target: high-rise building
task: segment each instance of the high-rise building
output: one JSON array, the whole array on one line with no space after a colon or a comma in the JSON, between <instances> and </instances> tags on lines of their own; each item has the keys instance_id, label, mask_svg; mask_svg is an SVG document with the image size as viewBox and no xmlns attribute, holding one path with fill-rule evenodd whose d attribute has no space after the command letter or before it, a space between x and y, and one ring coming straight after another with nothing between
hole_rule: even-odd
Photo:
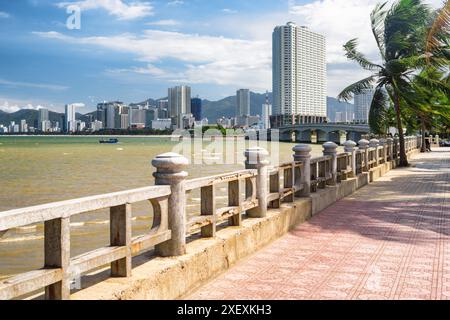
<instances>
[{"instance_id":1,"label":"high-rise building","mask_svg":"<svg viewBox=\"0 0 450 320\"><path fill-rule=\"evenodd\" d=\"M135 128L144 128L146 124L146 110L141 106L134 106L129 109L129 115L130 127Z\"/></svg>"},{"instance_id":2,"label":"high-rise building","mask_svg":"<svg viewBox=\"0 0 450 320\"><path fill-rule=\"evenodd\" d=\"M314 123L326 121L326 66L325 37L311 31L305 26L297 26L294 22L289 22L285 25L275 27L272 37L273 61L273 115L271 122L278 126L296 123Z\"/></svg>"},{"instance_id":3,"label":"high-rise building","mask_svg":"<svg viewBox=\"0 0 450 320\"><path fill-rule=\"evenodd\" d=\"M66 132L71 133L69 132L74 132L77 130L76 115L76 104L67 104L65 107L65 126Z\"/></svg>"},{"instance_id":4,"label":"high-rise building","mask_svg":"<svg viewBox=\"0 0 450 320\"><path fill-rule=\"evenodd\" d=\"M374 89L364 89L360 94L356 94L354 98L355 114L355 121L358 122L364 123L368 123L368 120L370 108L373 99L374 93Z\"/></svg>"},{"instance_id":5,"label":"high-rise building","mask_svg":"<svg viewBox=\"0 0 450 320\"><path fill-rule=\"evenodd\" d=\"M159 115L159 109L154 107L150 107L146 109L145 110L145 127L147 128L151 128L151 125L152 121L158 119Z\"/></svg>"},{"instance_id":6,"label":"high-rise building","mask_svg":"<svg viewBox=\"0 0 450 320\"><path fill-rule=\"evenodd\" d=\"M114 101L112 102L105 102L97 104L97 120L102 122L103 128L110 129L122 129L122 119L121 114L123 113L127 114L127 110L128 106L124 105L121 101ZM124 129L128 128L128 126Z\"/></svg>"},{"instance_id":7,"label":"high-rise building","mask_svg":"<svg viewBox=\"0 0 450 320\"><path fill-rule=\"evenodd\" d=\"M28 132L28 126L26 120L22 119L20 122L20 131L21 133L25 133Z\"/></svg>"},{"instance_id":8,"label":"high-rise building","mask_svg":"<svg viewBox=\"0 0 450 320\"><path fill-rule=\"evenodd\" d=\"M188 86L176 86L168 89L168 104L169 116L174 120L173 122L177 127L181 127L181 119L183 114L187 114L191 113L191 88Z\"/></svg>"},{"instance_id":9,"label":"high-rise building","mask_svg":"<svg viewBox=\"0 0 450 320\"><path fill-rule=\"evenodd\" d=\"M270 117L272 114L272 106L269 101L268 93L266 93L266 97L265 102L262 106L262 115L261 119L262 123L262 128L265 129L270 129Z\"/></svg>"},{"instance_id":10,"label":"high-rise building","mask_svg":"<svg viewBox=\"0 0 450 320\"><path fill-rule=\"evenodd\" d=\"M46 131L44 127L43 129L43 123L45 127L47 125L46 121L49 121L49 110L45 108L40 108L38 111L38 129L41 131Z\"/></svg>"},{"instance_id":11,"label":"high-rise building","mask_svg":"<svg viewBox=\"0 0 450 320\"><path fill-rule=\"evenodd\" d=\"M202 100L199 98L192 98L191 101L191 111L196 121L201 121L202 117Z\"/></svg>"},{"instance_id":12,"label":"high-rise building","mask_svg":"<svg viewBox=\"0 0 450 320\"><path fill-rule=\"evenodd\" d=\"M246 116L250 115L250 93L249 89L238 89L236 93L236 117L242 116Z\"/></svg>"}]
</instances>

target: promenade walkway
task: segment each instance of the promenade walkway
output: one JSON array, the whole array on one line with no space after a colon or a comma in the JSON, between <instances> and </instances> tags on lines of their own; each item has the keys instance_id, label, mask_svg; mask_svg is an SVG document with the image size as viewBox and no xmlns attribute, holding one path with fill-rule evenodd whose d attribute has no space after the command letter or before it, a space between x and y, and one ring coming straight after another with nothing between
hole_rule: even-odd
<instances>
[{"instance_id":1,"label":"promenade walkway","mask_svg":"<svg viewBox=\"0 0 450 320\"><path fill-rule=\"evenodd\" d=\"M375 182L357 191L351 196L341 200L255 254L239 263L228 271L189 295L186 299L450 299L450 148L437 148L431 153L417 155L409 168L393 170Z\"/></svg>"}]
</instances>

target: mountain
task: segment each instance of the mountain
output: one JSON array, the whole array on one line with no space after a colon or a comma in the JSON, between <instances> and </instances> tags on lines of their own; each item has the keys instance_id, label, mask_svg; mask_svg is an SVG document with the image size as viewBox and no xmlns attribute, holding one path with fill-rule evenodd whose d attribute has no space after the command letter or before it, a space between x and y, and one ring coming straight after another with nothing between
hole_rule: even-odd
<instances>
[{"instance_id":1,"label":"mountain","mask_svg":"<svg viewBox=\"0 0 450 320\"><path fill-rule=\"evenodd\" d=\"M217 101L202 100L202 117L208 118L210 122L215 122L216 119L223 116L228 117L235 117L236 101L236 96L230 96ZM250 92L250 115L261 115L262 104L264 104L266 95L265 93L258 93ZM269 93L269 101L272 102L272 93Z\"/></svg>"},{"instance_id":2,"label":"mountain","mask_svg":"<svg viewBox=\"0 0 450 320\"><path fill-rule=\"evenodd\" d=\"M6 126L10 124L11 121L15 121L16 124L19 124L21 120L26 120L27 124L33 127L37 127L38 117L38 111L33 109L22 109L16 112L8 113L0 110L0 123ZM49 111L49 120L53 123L58 122L61 127L64 120L64 113L60 113L51 111ZM88 115L96 112L93 112L85 115L79 114L81 113L76 113L76 118L83 121L88 121Z\"/></svg>"}]
</instances>

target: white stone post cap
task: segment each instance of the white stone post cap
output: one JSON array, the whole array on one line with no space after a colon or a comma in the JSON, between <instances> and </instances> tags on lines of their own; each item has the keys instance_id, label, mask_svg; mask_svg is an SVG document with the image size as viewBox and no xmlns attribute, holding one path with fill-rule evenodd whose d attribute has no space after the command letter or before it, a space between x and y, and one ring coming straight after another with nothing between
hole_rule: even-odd
<instances>
[{"instance_id":1,"label":"white stone post cap","mask_svg":"<svg viewBox=\"0 0 450 320\"><path fill-rule=\"evenodd\" d=\"M351 140L348 140L343 143L344 147L353 148L357 145L357 143Z\"/></svg>"},{"instance_id":2,"label":"white stone post cap","mask_svg":"<svg viewBox=\"0 0 450 320\"><path fill-rule=\"evenodd\" d=\"M358 145L363 148L364 148L368 147L369 143L369 141L365 139L362 139L358 141Z\"/></svg>"},{"instance_id":3,"label":"white stone post cap","mask_svg":"<svg viewBox=\"0 0 450 320\"><path fill-rule=\"evenodd\" d=\"M383 138L379 140L379 144L381 145L385 145L387 143L387 139L386 139Z\"/></svg>"},{"instance_id":4,"label":"white stone post cap","mask_svg":"<svg viewBox=\"0 0 450 320\"><path fill-rule=\"evenodd\" d=\"M374 138L369 141L369 145L372 147L374 147L378 146L380 141L377 139Z\"/></svg>"},{"instance_id":5,"label":"white stone post cap","mask_svg":"<svg viewBox=\"0 0 450 320\"><path fill-rule=\"evenodd\" d=\"M394 140L394 139L390 137L389 136L386 140L388 144L391 144Z\"/></svg>"},{"instance_id":6,"label":"white stone post cap","mask_svg":"<svg viewBox=\"0 0 450 320\"><path fill-rule=\"evenodd\" d=\"M296 153L310 153L312 149L310 145L306 144L299 144L295 146L291 149Z\"/></svg>"},{"instance_id":7,"label":"white stone post cap","mask_svg":"<svg viewBox=\"0 0 450 320\"><path fill-rule=\"evenodd\" d=\"M326 141L323 145L324 152L333 152L337 149L338 145L336 143L329 141L327 143Z\"/></svg>"},{"instance_id":8,"label":"white stone post cap","mask_svg":"<svg viewBox=\"0 0 450 320\"><path fill-rule=\"evenodd\" d=\"M174 172L180 172L189 165L189 160L185 157L176 153L171 152L158 155L152 160L151 164L159 170Z\"/></svg>"}]
</instances>

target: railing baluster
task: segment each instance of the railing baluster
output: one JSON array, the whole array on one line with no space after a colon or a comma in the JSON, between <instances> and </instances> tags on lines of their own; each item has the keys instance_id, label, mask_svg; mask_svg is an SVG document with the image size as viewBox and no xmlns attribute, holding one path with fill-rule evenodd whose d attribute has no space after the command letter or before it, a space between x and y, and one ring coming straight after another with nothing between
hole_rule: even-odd
<instances>
[{"instance_id":1,"label":"railing baluster","mask_svg":"<svg viewBox=\"0 0 450 320\"><path fill-rule=\"evenodd\" d=\"M201 233L202 237L214 237L216 232L216 208L215 193L215 189L214 185L209 185L211 186L206 186L201 188L201 215L206 216L211 216L212 220L211 223L201 228Z\"/></svg>"},{"instance_id":2,"label":"railing baluster","mask_svg":"<svg viewBox=\"0 0 450 320\"><path fill-rule=\"evenodd\" d=\"M279 170L277 170L277 172L273 174L270 175L269 180L269 193L275 193L279 194L280 192L280 179ZM280 206L280 200L278 197L278 199L271 201L270 206L272 208L279 208Z\"/></svg>"},{"instance_id":3,"label":"railing baluster","mask_svg":"<svg viewBox=\"0 0 450 320\"><path fill-rule=\"evenodd\" d=\"M59 218L44 222L44 228L45 268L61 268L62 272L62 280L56 283L50 285L45 288L45 300L66 300L70 299L70 275L69 271L70 263L70 218Z\"/></svg>"},{"instance_id":4,"label":"railing baluster","mask_svg":"<svg viewBox=\"0 0 450 320\"><path fill-rule=\"evenodd\" d=\"M284 178L284 182L283 182L285 191L286 190L289 189L293 190L293 166L292 166L283 170L284 172L283 174ZM284 202L290 202L294 201L294 195L292 191L292 194L289 195L284 198Z\"/></svg>"},{"instance_id":5,"label":"railing baluster","mask_svg":"<svg viewBox=\"0 0 450 320\"><path fill-rule=\"evenodd\" d=\"M239 180L230 181L228 184L228 205L231 206L235 206L239 207L239 213L229 218L229 224L232 226L241 226L242 224L241 200L240 189L240 180L238 179Z\"/></svg>"},{"instance_id":6,"label":"railing baluster","mask_svg":"<svg viewBox=\"0 0 450 320\"><path fill-rule=\"evenodd\" d=\"M132 233L131 230L131 204L126 204L110 208L110 242L111 246L126 246L127 250L127 255L126 257L111 263L111 276L116 277L127 277L131 276L131 237Z\"/></svg>"}]
</instances>

